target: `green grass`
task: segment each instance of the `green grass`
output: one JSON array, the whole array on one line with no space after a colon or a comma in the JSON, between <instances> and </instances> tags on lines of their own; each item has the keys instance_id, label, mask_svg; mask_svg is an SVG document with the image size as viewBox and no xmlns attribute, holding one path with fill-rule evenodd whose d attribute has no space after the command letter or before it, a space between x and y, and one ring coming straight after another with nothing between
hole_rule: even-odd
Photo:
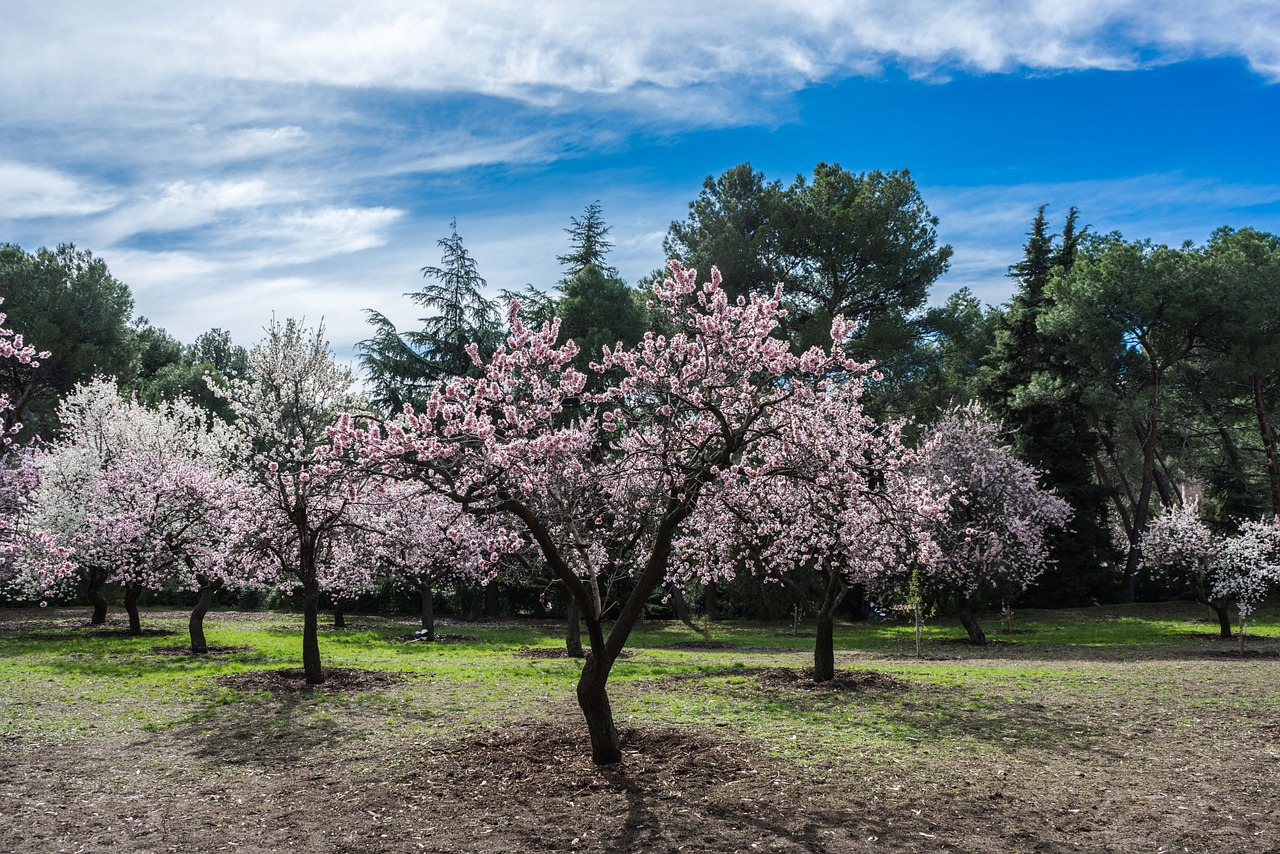
<instances>
[{"instance_id":1,"label":"green grass","mask_svg":"<svg viewBox=\"0 0 1280 854\"><path fill-rule=\"evenodd\" d=\"M880 671L902 679L910 691L868 693L853 704L839 694L771 692L760 687L753 668L808 665L813 641L783 624L713 623L711 640L732 646L721 650L680 648L703 639L676 623L645 623L628 643L633 656L617 662L610 688L619 720L728 728L760 740L785 753L800 739L871 750L943 732L954 742L974 741L1001 746L1001 738L1032 739L1028 726L1001 711L1013 701L1025 704L1046 693L1099 697L1134 691L1156 703L1167 701L1155 686L1118 678L1105 664L1133 659L1138 668L1176 660L1195 671L1222 666L1205 651L1234 649L1234 643L1213 640L1203 609L1183 603L1019 612L1010 635L989 617L988 636L999 643L981 649L967 646L961 628L941 619L925 626L925 658L915 658L913 626L887 621L840 625L835 639L841 666ZM218 687L216 677L251 670L300 666L300 620L296 615L211 613L206 627L210 645L249 648L211 656L158 655L151 648L186 643L183 615L170 611L143 613L146 629L173 631L172 635L132 637L72 625L39 612L15 611L0 636L0 732L53 744L109 732L158 731L217 719L230 712L280 706L279 697ZM414 630L408 621L353 617L354 629L321 631L320 646L325 666L397 671L410 677L403 687L345 695L316 692L290 699L283 725L373 728L382 717L408 732L450 726L470 727L551 715L573 718L573 686L582 663L573 660L520 658L512 654L521 647L559 647L558 626L541 622L446 626L442 632L470 637L433 644L398 642ZM1254 615L1247 647L1280 649L1280 611L1273 607ZM1228 692L1217 689L1184 697L1186 705L1211 705ZM1039 737L1066 737L1052 721L1029 716ZM1242 702L1271 707L1266 699L1250 698ZM1231 677L1218 676L1217 684L1230 688ZM1006 732L994 740L986 730Z\"/></svg>"}]
</instances>

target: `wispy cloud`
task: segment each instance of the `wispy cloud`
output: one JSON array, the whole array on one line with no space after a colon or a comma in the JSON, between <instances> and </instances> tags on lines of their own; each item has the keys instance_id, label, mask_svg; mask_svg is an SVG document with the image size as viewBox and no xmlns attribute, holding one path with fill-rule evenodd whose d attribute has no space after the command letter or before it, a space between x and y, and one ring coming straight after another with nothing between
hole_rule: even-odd
<instances>
[{"instance_id":1,"label":"wispy cloud","mask_svg":"<svg viewBox=\"0 0 1280 854\"><path fill-rule=\"evenodd\" d=\"M81 216L93 214L109 209L119 201L119 195L107 188L96 187L62 171L12 162L0 162L0 215L9 218L40 218L58 216Z\"/></svg>"},{"instance_id":2,"label":"wispy cloud","mask_svg":"<svg viewBox=\"0 0 1280 854\"><path fill-rule=\"evenodd\" d=\"M1119 179L968 187L933 187L921 188L933 212L940 217L939 237L955 247L951 268L934 295L936 302L960 287L969 287L982 301L999 305L1013 292L1006 274L1008 266L1020 258L1025 237L1038 208L1045 204L1051 227L1058 229L1071 206L1079 207L1082 225L1097 233L1120 231L1127 240L1145 239L1176 246L1188 240L1202 244L1216 227L1228 224L1238 227L1276 221L1280 214L1280 184L1243 184L1171 174L1157 174Z\"/></svg>"}]
</instances>

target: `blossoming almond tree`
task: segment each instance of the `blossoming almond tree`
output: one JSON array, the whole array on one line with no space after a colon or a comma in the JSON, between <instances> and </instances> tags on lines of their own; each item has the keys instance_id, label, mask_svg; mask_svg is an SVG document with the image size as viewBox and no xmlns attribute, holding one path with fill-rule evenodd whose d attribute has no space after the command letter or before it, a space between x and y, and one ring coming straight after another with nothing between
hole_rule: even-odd
<instances>
[{"instance_id":1,"label":"blossoming almond tree","mask_svg":"<svg viewBox=\"0 0 1280 854\"><path fill-rule=\"evenodd\" d=\"M1240 653L1244 655L1244 638L1248 617L1280 583L1280 523L1273 519L1269 521L1247 521L1242 523L1238 535L1225 539L1214 559L1214 578L1210 594L1217 598L1235 601L1239 616L1239 633Z\"/></svg>"},{"instance_id":2,"label":"blossoming almond tree","mask_svg":"<svg viewBox=\"0 0 1280 854\"><path fill-rule=\"evenodd\" d=\"M141 633L136 601L141 591L171 589L197 591L199 596L188 623L192 653L208 652L202 621L221 587L261 587L274 580L273 568L242 547L245 522L246 486L242 480L203 461L163 455L130 448L113 461L99 479L92 509L86 520L88 542L83 551L96 562L111 567L110 581L125 587L131 634Z\"/></svg>"},{"instance_id":3,"label":"blossoming almond tree","mask_svg":"<svg viewBox=\"0 0 1280 854\"><path fill-rule=\"evenodd\" d=\"M1187 581L1196 600L1212 609L1218 618L1220 637L1231 638L1232 628L1229 611L1230 599L1212 595L1220 562L1218 558L1225 539L1215 535L1199 517L1197 502L1190 502L1169 509L1151 522L1141 541L1141 549L1145 565L1154 571L1175 573Z\"/></svg>"},{"instance_id":4,"label":"blossoming almond tree","mask_svg":"<svg viewBox=\"0 0 1280 854\"><path fill-rule=\"evenodd\" d=\"M1017 459L1000 440L1000 429L975 403L948 412L923 440L915 458L914 471L928 486L940 507L925 519L924 531L937 549L933 557L922 568L920 582L937 595L953 595L959 616L973 644L985 644L986 638L972 611L977 599L996 592L1020 592L1036 578L1048 562L1047 528L1064 528L1070 517L1070 506L1051 491L1038 485L1038 471Z\"/></svg>"},{"instance_id":5,"label":"blossoming almond tree","mask_svg":"<svg viewBox=\"0 0 1280 854\"><path fill-rule=\"evenodd\" d=\"M111 380L101 377L76 387L62 400L58 411L63 435L36 457L40 483L32 498L32 518L41 526L55 532L61 542L73 548L76 572L94 609L92 624L101 625L106 619L106 601L102 591L121 564L91 524L91 518L115 512L111 493L103 491L104 476L129 456L157 468L180 459L218 472L226 463L227 436L220 422L208 425L204 411L182 399L152 409L134 399L122 397ZM136 587L125 596L132 630L139 631L135 597L142 588Z\"/></svg>"},{"instance_id":6,"label":"blossoming almond tree","mask_svg":"<svg viewBox=\"0 0 1280 854\"><path fill-rule=\"evenodd\" d=\"M454 502L414 482L390 481L382 488L373 490L356 517L361 529L362 552L367 563L388 575L396 588L418 594L422 603L421 618L427 641L434 640L433 589L442 584L456 581L469 585L491 583L499 569L501 555L517 551L524 544L514 533L500 526L496 517L480 518L467 513Z\"/></svg>"},{"instance_id":7,"label":"blossoming almond tree","mask_svg":"<svg viewBox=\"0 0 1280 854\"><path fill-rule=\"evenodd\" d=\"M393 476L414 478L474 513L511 515L538 546L549 568L580 607L591 649L578 682L577 697L589 731L593 762L607 765L621 760L620 743L606 689L609 674L652 593L672 575L672 545L709 485L739 472L734 468L744 453L782 428L777 411L821 395L809 380L846 367L839 345L794 356L782 339L773 337L783 313L780 291L730 302L714 269L710 281L700 285L695 272L672 262L670 277L654 286L654 297L674 332L669 336L650 333L635 347L606 348L595 369L607 382L601 393L584 396L585 377L570 365L578 350L571 341L557 347L558 323L534 331L523 326L514 303L509 313L510 334L505 345L486 362L472 349L480 376L454 379L433 393L424 409L380 427L345 416L332 430L335 454L352 455ZM592 586L593 564L615 560L593 531L607 526L609 541L623 544L634 585L607 632ZM614 504L606 514L563 517L556 509L558 496L573 492L627 496L628 505ZM832 333L838 343L850 330L838 319ZM581 507L598 514L599 503L588 499Z\"/></svg>"},{"instance_id":8,"label":"blossoming almond tree","mask_svg":"<svg viewBox=\"0 0 1280 854\"><path fill-rule=\"evenodd\" d=\"M307 684L321 684L324 680L318 641L318 618L322 556L338 544L328 542L351 523L351 513L365 484L364 473L353 468L330 465L326 454L330 445L326 430L341 413L361 409L361 402L352 392L354 374L335 362L322 326L310 331L291 318L282 323L271 321L265 339L250 352L248 376L213 390L228 401L236 417L231 427L241 451L240 464L254 486L255 528L249 533L252 547L273 562L282 574L302 584L304 622L302 659Z\"/></svg>"},{"instance_id":9,"label":"blossoming almond tree","mask_svg":"<svg viewBox=\"0 0 1280 854\"><path fill-rule=\"evenodd\" d=\"M899 588L911 567L926 559L930 543L912 534L920 529L918 514L927 512L926 495L904 476L904 465L909 456L896 425L881 428L862 411L863 374L844 377L841 383L815 402L791 411L788 427L761 443L738 465L738 476L723 479L708 491L693 518L692 532L676 541L676 558L682 571L707 583L733 577L741 567L766 580L787 584L817 615L813 678L816 683L834 679L834 616L853 583L871 591ZM817 573L822 587L816 602L810 601L804 577Z\"/></svg>"},{"instance_id":10,"label":"blossoming almond tree","mask_svg":"<svg viewBox=\"0 0 1280 854\"><path fill-rule=\"evenodd\" d=\"M6 393L0 393L0 423L8 425L0 440L0 589L17 598L41 598L60 580L73 571L73 565L66 559L70 552L69 548L57 544L51 532L29 526L29 499L38 485L38 469L30 452L7 452L22 424L7 417L14 409L14 403ZM0 312L0 361L38 368L41 360L50 357L49 352L39 352L5 324L6 315Z\"/></svg>"}]
</instances>

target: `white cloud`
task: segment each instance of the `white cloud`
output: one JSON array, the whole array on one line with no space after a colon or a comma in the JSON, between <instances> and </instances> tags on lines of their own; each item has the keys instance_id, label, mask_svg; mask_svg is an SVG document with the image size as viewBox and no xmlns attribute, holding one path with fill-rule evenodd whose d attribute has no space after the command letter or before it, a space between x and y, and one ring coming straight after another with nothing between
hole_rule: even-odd
<instances>
[{"instance_id":1,"label":"white cloud","mask_svg":"<svg viewBox=\"0 0 1280 854\"><path fill-rule=\"evenodd\" d=\"M107 210L119 200L118 194L109 190L94 187L66 173L51 169L12 162L0 162L0 218L16 219L59 216L84 216Z\"/></svg>"},{"instance_id":2,"label":"white cloud","mask_svg":"<svg viewBox=\"0 0 1280 854\"><path fill-rule=\"evenodd\" d=\"M878 72L886 63L899 63L926 77L957 69L991 72L1015 69L1061 70L1130 68L1196 57L1238 56L1268 79L1280 80L1280 6L1269 0L1175 0L1153 3L1140 0L1045 0L1016 4L970 0L848 0L841 2L743 0L732 7L661 0L639 5L621 0L597 4L589 13L567 0L475 0L471 3L407 5L397 0L371 0L356 6L337 2L185 4L142 2L65 10L57 1L7 20L0 51L13 59L0 69L0 85L13 95L88 92L87 97L160 90L198 95L205 82L223 80L496 94L550 104L561 93L622 93L646 87L677 89L710 85L795 88L812 82Z\"/></svg>"}]
</instances>

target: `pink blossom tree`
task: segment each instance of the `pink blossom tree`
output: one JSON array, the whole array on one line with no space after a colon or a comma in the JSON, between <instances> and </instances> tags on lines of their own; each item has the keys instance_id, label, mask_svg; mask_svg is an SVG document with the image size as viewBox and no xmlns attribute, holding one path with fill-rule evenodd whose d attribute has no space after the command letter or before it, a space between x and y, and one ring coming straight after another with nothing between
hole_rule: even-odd
<instances>
[{"instance_id":1,"label":"pink blossom tree","mask_svg":"<svg viewBox=\"0 0 1280 854\"><path fill-rule=\"evenodd\" d=\"M434 617L433 590L442 584L456 582L470 585L491 583L497 575L502 555L518 551L524 543L514 533L500 526L496 517L481 518L465 512L458 504L414 482L392 481L372 491L357 516L363 535L362 551L369 563L385 574L398 589L417 594L421 602L421 623L428 641L434 640Z\"/></svg>"},{"instance_id":2,"label":"pink blossom tree","mask_svg":"<svg viewBox=\"0 0 1280 854\"><path fill-rule=\"evenodd\" d=\"M1212 593L1219 563L1218 558L1226 538L1215 535L1199 517L1197 502L1189 502L1179 506L1170 508L1151 522L1142 537L1141 546L1144 563L1153 572L1167 573L1186 581L1197 601L1212 609L1218 618L1220 637L1230 638L1232 634L1229 598L1215 597Z\"/></svg>"},{"instance_id":3,"label":"pink blossom tree","mask_svg":"<svg viewBox=\"0 0 1280 854\"><path fill-rule=\"evenodd\" d=\"M0 423L8 425L0 439L0 589L17 598L41 598L74 568L66 559L71 550L57 544L53 533L29 526L29 500L38 485L38 469L30 452L9 452L14 437L23 425L9 417L16 406L7 394L0 393ZM6 315L0 312L0 361L38 368L41 360L50 357L49 352L40 352L25 342L22 335L5 326Z\"/></svg>"},{"instance_id":4,"label":"pink blossom tree","mask_svg":"<svg viewBox=\"0 0 1280 854\"><path fill-rule=\"evenodd\" d=\"M353 524L351 516L366 485L365 473L354 468L332 465L328 458L329 444L327 429L341 413L362 408L362 403L352 391L355 375L335 362L322 326L312 330L290 319L268 325L266 338L250 352L248 376L212 389L227 400L236 416L231 428L240 450L239 464L254 488L254 530L247 532L252 548L272 561L282 575L296 580L302 587L304 621L302 655L306 683L319 684L325 680L318 643L318 611L322 580L322 558L341 545L335 540L343 529Z\"/></svg>"},{"instance_id":5,"label":"pink blossom tree","mask_svg":"<svg viewBox=\"0 0 1280 854\"><path fill-rule=\"evenodd\" d=\"M175 400L154 409L120 395L113 381L99 378L75 387L61 402L57 413L63 430L59 439L34 457L39 471L39 485L31 499L33 523L56 533L62 543L74 549L75 572L94 608L92 623L98 625L106 620L106 600L102 592L120 566L91 524L91 519L116 512L111 493L103 489L108 473L127 459L146 460L158 470L171 461L181 460L219 472L226 464L228 437L221 422L207 423L205 413L187 400ZM142 588L126 585L126 601L132 628L139 629L135 602ZM116 479L117 489L126 486Z\"/></svg>"},{"instance_id":6,"label":"pink blossom tree","mask_svg":"<svg viewBox=\"0 0 1280 854\"><path fill-rule=\"evenodd\" d=\"M913 471L928 487L939 509L925 519L923 530L936 547L935 555L921 568L920 583L936 596L953 597L960 620L973 644L985 644L986 638L972 610L983 598L1020 592L1038 576L1049 560L1046 532L1051 528L1064 528L1070 517L1069 504L1038 484L1038 471L1017 459L1001 441L1000 429L975 403L948 412L921 442Z\"/></svg>"},{"instance_id":7,"label":"pink blossom tree","mask_svg":"<svg viewBox=\"0 0 1280 854\"><path fill-rule=\"evenodd\" d=\"M454 379L432 393L424 409L379 427L344 416L332 431L335 451L398 477L412 477L473 513L510 515L538 546L548 566L581 609L591 649L578 683L577 698L589 731L593 762L607 764L621 761L620 743L607 693L608 676L651 595L672 575L672 547L708 486L739 475L738 462L747 451L785 427L779 411L822 395L811 379L847 367L838 343L849 331L841 319L834 325L832 351L811 350L797 357L775 333L783 313L780 291L730 302L714 269L710 282L698 285L696 272L671 263L671 276L654 286L654 296L673 334L648 334L636 347L607 348L594 368L603 379L603 391L584 395L585 377L571 366L578 349L571 341L557 347L558 323L534 331L524 327L513 304L508 341L487 361L471 348L479 376ZM634 584L607 633L593 579L604 578L609 564L625 560ZM596 495L614 496L611 506L602 507ZM603 542L623 544L611 555Z\"/></svg>"},{"instance_id":8,"label":"pink blossom tree","mask_svg":"<svg viewBox=\"0 0 1280 854\"><path fill-rule=\"evenodd\" d=\"M195 460L128 449L112 462L99 479L93 506L86 520L86 543L83 552L101 565L110 566L110 580L125 587L131 634L141 634L137 600L142 590L192 590L199 594L188 624L192 653L208 652L202 621L221 587L260 587L273 580L272 568L246 551L237 532L244 528L246 487L241 479Z\"/></svg>"},{"instance_id":9,"label":"pink blossom tree","mask_svg":"<svg viewBox=\"0 0 1280 854\"><path fill-rule=\"evenodd\" d=\"M834 617L853 583L874 591L898 588L913 566L923 560L930 544L913 534L919 529L918 515L926 510L926 498L903 473L909 453L902 444L899 426L880 427L862 410L863 376L850 375L815 402L790 410L788 428L758 444L738 465L739 476L720 480L705 496L693 518L690 533L676 541L676 560L683 573L707 583L732 577L742 568L765 580L786 584L817 617L813 678L816 683L834 679ZM812 599L805 582L816 573L820 581L820 594Z\"/></svg>"}]
</instances>

